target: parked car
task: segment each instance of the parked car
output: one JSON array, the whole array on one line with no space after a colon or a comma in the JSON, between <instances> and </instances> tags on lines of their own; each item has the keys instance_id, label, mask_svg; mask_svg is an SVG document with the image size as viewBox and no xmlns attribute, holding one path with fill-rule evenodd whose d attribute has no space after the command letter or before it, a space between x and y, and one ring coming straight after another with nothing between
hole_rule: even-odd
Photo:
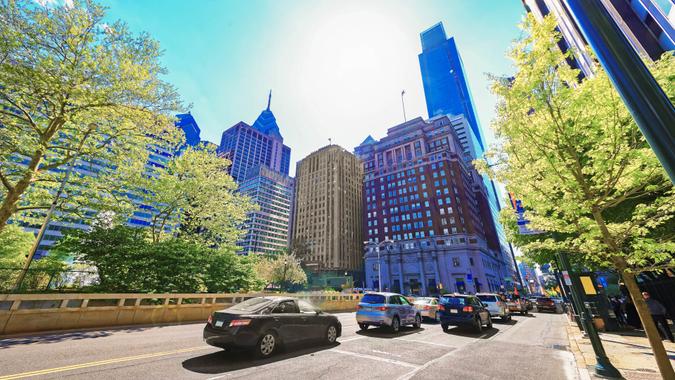
<instances>
[{"instance_id":1,"label":"parked car","mask_svg":"<svg viewBox=\"0 0 675 380\"><path fill-rule=\"evenodd\" d=\"M472 295L450 294L444 294L440 299L439 311L440 315L440 320L443 331L447 331L450 325L457 326L471 326L477 332L481 332L484 324L488 328L492 328L492 320L488 308L480 301L478 297Z\"/></svg>"},{"instance_id":2,"label":"parked car","mask_svg":"<svg viewBox=\"0 0 675 380\"><path fill-rule=\"evenodd\" d=\"M519 313L522 315L527 315L528 313L527 304L525 300L519 297L514 297L512 296L511 298L507 299L507 304L508 308L511 313Z\"/></svg>"},{"instance_id":3,"label":"parked car","mask_svg":"<svg viewBox=\"0 0 675 380\"><path fill-rule=\"evenodd\" d=\"M206 343L210 345L230 350L243 349L252 349L258 357L264 358L272 355L281 344L297 343L301 341L316 340L328 344L334 343L341 334L342 325L335 316L324 312L305 301L287 297L279 297L271 296L252 298L226 309L214 312L209 317L203 332L203 337Z\"/></svg>"},{"instance_id":4,"label":"parked car","mask_svg":"<svg viewBox=\"0 0 675 380\"><path fill-rule=\"evenodd\" d=\"M486 305L491 316L498 317L503 321L507 321L511 320L511 314L506 303L506 299L501 295L493 293L478 293L476 295L482 303Z\"/></svg>"},{"instance_id":5,"label":"parked car","mask_svg":"<svg viewBox=\"0 0 675 380\"><path fill-rule=\"evenodd\" d=\"M426 318L434 320L438 320L438 298L434 297L419 297L412 303L415 307L421 314L422 318Z\"/></svg>"},{"instance_id":6,"label":"parked car","mask_svg":"<svg viewBox=\"0 0 675 380\"><path fill-rule=\"evenodd\" d=\"M560 309L563 307L558 305L553 298L548 297L538 297L536 301L536 305L537 309L538 312L547 311L557 313L559 308Z\"/></svg>"},{"instance_id":7,"label":"parked car","mask_svg":"<svg viewBox=\"0 0 675 380\"><path fill-rule=\"evenodd\" d=\"M373 292L364 295L357 307L356 318L358 324L361 330L367 330L369 326L388 327L394 332L398 332L401 326L407 325L411 325L415 328L421 327L422 318L420 313L407 298L400 294L395 293Z\"/></svg>"}]
</instances>

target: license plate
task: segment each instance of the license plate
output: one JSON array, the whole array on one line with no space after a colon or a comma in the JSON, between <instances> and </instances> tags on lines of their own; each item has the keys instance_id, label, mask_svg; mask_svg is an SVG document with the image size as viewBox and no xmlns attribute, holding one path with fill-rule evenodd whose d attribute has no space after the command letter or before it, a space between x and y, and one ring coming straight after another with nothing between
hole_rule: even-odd
<instances>
[{"instance_id":1,"label":"license plate","mask_svg":"<svg viewBox=\"0 0 675 380\"><path fill-rule=\"evenodd\" d=\"M224 321L216 321L215 323L215 327L222 327L224 323Z\"/></svg>"},{"instance_id":2,"label":"license plate","mask_svg":"<svg viewBox=\"0 0 675 380\"><path fill-rule=\"evenodd\" d=\"M458 313L458 310L454 309L450 309L450 313Z\"/></svg>"}]
</instances>

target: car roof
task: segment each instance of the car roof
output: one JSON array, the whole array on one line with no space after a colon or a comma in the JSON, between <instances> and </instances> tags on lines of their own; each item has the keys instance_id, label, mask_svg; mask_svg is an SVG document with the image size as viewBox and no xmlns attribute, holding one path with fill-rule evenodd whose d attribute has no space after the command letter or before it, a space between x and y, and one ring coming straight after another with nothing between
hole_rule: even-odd
<instances>
[{"instance_id":1,"label":"car roof","mask_svg":"<svg viewBox=\"0 0 675 380\"><path fill-rule=\"evenodd\" d=\"M267 299L273 301L281 301L292 300L297 301L298 299L293 297L283 296L263 296L259 297L252 297L255 298L262 298Z\"/></svg>"},{"instance_id":2,"label":"car roof","mask_svg":"<svg viewBox=\"0 0 675 380\"><path fill-rule=\"evenodd\" d=\"M379 295L388 296L393 296L395 295L402 296L402 295L398 293L384 292L367 292L366 295L369 294Z\"/></svg>"},{"instance_id":3,"label":"car roof","mask_svg":"<svg viewBox=\"0 0 675 380\"><path fill-rule=\"evenodd\" d=\"M444 297L474 297L474 295L468 294L464 294L450 293L449 293L441 295Z\"/></svg>"},{"instance_id":4,"label":"car roof","mask_svg":"<svg viewBox=\"0 0 675 380\"><path fill-rule=\"evenodd\" d=\"M496 293L477 293L474 295L479 296L483 295L492 296L500 296Z\"/></svg>"}]
</instances>

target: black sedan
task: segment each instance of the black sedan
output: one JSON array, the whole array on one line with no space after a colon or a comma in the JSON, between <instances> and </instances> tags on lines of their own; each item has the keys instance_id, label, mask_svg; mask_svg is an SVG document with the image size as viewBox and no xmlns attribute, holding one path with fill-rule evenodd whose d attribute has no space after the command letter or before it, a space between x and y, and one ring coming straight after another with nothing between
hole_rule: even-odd
<instances>
[{"instance_id":1,"label":"black sedan","mask_svg":"<svg viewBox=\"0 0 675 380\"><path fill-rule=\"evenodd\" d=\"M258 357L269 357L282 344L289 344L312 340L321 341L327 344L335 343L336 339L341 335L341 324L335 316L323 312L317 308L305 301L287 297L255 297L242 302L227 309L215 312L210 316L204 329L203 336L206 343L210 345L226 349L253 349Z\"/></svg>"}]
</instances>

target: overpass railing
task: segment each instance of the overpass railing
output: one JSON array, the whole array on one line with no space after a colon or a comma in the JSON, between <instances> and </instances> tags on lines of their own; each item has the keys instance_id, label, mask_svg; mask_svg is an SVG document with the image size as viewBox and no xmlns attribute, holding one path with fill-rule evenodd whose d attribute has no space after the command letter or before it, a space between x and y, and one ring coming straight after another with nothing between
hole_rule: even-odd
<instances>
[{"instance_id":1,"label":"overpass railing","mask_svg":"<svg viewBox=\"0 0 675 380\"><path fill-rule=\"evenodd\" d=\"M205 321L213 311L219 310L253 297L268 295L286 295L306 300L328 312L345 311L353 311L358 303L361 295L357 294L303 293L284 294L252 293L213 294L209 293L182 294L8 294L0 295L0 335L93 328L139 325L166 324L201 321Z\"/></svg>"}]
</instances>

